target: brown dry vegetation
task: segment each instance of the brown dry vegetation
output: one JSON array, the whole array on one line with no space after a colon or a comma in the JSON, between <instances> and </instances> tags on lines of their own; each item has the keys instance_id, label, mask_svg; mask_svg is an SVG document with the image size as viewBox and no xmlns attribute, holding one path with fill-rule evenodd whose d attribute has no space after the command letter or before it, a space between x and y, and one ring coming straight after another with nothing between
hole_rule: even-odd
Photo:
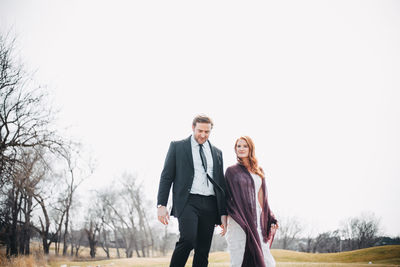
<instances>
[{"instance_id":1,"label":"brown dry vegetation","mask_svg":"<svg viewBox=\"0 0 400 267\"><path fill-rule=\"evenodd\" d=\"M43 256L39 255L35 255L23 256L13 257L9 259L7 259L4 255L0 255L0 266L3 267L35 267L48 266L47 261Z\"/></svg>"},{"instance_id":2,"label":"brown dry vegetation","mask_svg":"<svg viewBox=\"0 0 400 267\"><path fill-rule=\"evenodd\" d=\"M365 249L339 253L323 253L319 254L305 253L283 250L271 250L277 262L277 267L303 267L307 266L316 267L326 267L330 266L337 267L352 267L371 266L368 262L372 261L372 266L400 266L400 246L390 246L376 247ZM4 257L0 258L0 266L9 267L59 267L64 264L68 266L81 266L124 267L157 267L168 266L170 257L138 258L134 257L128 259L124 258L120 259L102 260L91 261L84 255L88 252L84 249L82 258L76 259L68 259L60 257L51 256L48 258L43 257L40 253L26 257L20 257L7 261ZM225 252L216 252L210 254L210 267L229 267L229 254ZM191 266L191 259L186 266Z\"/></svg>"}]
</instances>

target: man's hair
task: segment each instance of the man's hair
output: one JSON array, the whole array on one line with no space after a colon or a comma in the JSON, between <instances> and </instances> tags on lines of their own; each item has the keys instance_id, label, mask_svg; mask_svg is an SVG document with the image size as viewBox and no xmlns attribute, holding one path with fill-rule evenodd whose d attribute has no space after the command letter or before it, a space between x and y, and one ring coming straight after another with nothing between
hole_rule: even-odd
<instances>
[{"instance_id":1,"label":"man's hair","mask_svg":"<svg viewBox=\"0 0 400 267\"><path fill-rule=\"evenodd\" d=\"M197 123L209 123L211 124L211 128L213 128L213 122L211 118L206 115L202 114L198 115L193 119L192 125L195 127Z\"/></svg>"}]
</instances>

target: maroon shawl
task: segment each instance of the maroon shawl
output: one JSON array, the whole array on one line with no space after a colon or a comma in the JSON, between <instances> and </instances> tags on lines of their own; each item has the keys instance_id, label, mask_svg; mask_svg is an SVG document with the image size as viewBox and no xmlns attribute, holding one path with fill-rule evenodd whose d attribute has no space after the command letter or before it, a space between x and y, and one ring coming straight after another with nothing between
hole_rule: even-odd
<instances>
[{"instance_id":1,"label":"maroon shawl","mask_svg":"<svg viewBox=\"0 0 400 267\"><path fill-rule=\"evenodd\" d=\"M275 233L275 232L271 230L271 225L277 222L269 207L267 199L267 193L265 179L262 179L262 190L264 198L263 203L262 213L260 217L260 222L257 222L256 205L257 201L257 197L255 194L254 183L253 179L247 169L243 165L237 164L227 168L225 175L226 185L227 211L229 216L230 216L239 224L246 234L246 241L245 250L242 267L265 267L261 245L261 243L257 229L257 224L260 223L262 231L263 242L270 242L271 247Z\"/></svg>"}]
</instances>

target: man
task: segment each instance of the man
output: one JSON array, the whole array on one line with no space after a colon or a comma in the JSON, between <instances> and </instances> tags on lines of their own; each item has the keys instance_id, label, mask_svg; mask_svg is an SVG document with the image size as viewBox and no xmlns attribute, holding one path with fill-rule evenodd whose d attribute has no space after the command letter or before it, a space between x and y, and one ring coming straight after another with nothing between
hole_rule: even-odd
<instances>
[{"instance_id":1,"label":"man","mask_svg":"<svg viewBox=\"0 0 400 267\"><path fill-rule=\"evenodd\" d=\"M221 235L225 235L227 223L225 203L225 184L223 170L222 152L208 141L213 125L212 119L204 115L199 115L194 118L192 125L193 135L183 140L171 142L161 175L158 193L157 207L158 219L163 224L168 224L169 216L166 207L171 186L172 184L173 200L171 215L178 218L180 238L177 243L170 262L170 267L184 267L192 249L194 249L193 267L203 267L208 265L208 256L215 225L221 225L222 230Z\"/></svg>"}]
</instances>

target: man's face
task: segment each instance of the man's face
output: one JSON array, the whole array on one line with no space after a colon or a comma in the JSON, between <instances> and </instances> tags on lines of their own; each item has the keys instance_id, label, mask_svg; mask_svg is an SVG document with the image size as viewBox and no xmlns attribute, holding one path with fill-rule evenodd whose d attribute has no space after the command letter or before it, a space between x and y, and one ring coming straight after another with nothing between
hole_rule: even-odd
<instances>
[{"instance_id":1,"label":"man's face","mask_svg":"<svg viewBox=\"0 0 400 267\"><path fill-rule=\"evenodd\" d=\"M193 132L194 137L196 141L200 144L202 144L206 142L210 134L211 130L211 124L209 123L196 123L196 126L192 126Z\"/></svg>"}]
</instances>

